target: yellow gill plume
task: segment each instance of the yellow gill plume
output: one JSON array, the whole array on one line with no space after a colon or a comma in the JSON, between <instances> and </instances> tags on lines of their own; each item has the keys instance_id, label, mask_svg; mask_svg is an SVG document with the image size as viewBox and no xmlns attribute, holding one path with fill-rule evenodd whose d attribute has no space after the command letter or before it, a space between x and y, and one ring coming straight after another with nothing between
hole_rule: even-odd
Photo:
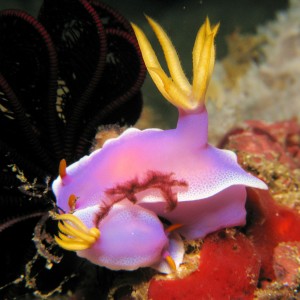
<instances>
[{"instance_id":1,"label":"yellow gill plume","mask_svg":"<svg viewBox=\"0 0 300 300\"><path fill-rule=\"evenodd\" d=\"M58 236L59 237L55 236L55 240L59 246L66 250L75 251L84 250L89 248L99 239L100 235L100 231L94 227L89 229L79 218L71 214L57 214L55 213L51 215L53 219L60 221L58 224L59 231Z\"/></svg>"},{"instance_id":2,"label":"yellow gill plume","mask_svg":"<svg viewBox=\"0 0 300 300\"><path fill-rule=\"evenodd\" d=\"M157 37L163 50L170 74L170 78L163 70L149 41L141 29L136 24L131 24L134 30L148 71L158 89L167 100L177 107L187 111L191 111L195 110L203 105L205 100L205 95L214 66L215 54L214 40L220 24L211 27L208 17L197 33L193 50L193 81L191 85L183 72L178 55L171 41L166 33L159 24L149 17L145 16Z\"/></svg>"}]
</instances>

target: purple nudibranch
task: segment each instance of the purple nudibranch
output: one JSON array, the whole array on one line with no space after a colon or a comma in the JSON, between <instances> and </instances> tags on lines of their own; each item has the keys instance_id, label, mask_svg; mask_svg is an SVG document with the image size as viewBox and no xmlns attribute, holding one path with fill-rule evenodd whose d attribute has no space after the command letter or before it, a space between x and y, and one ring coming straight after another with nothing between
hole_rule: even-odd
<instances>
[{"instance_id":1,"label":"purple nudibranch","mask_svg":"<svg viewBox=\"0 0 300 300\"><path fill-rule=\"evenodd\" d=\"M66 168L62 165L59 177L53 183L52 188L57 200L57 205L69 214L55 214L55 218L62 221L59 226L60 233L56 240L59 245L65 249L77 251L78 255L86 258L96 264L112 269L132 270L141 267L153 267L164 273L169 273L178 267L182 261L184 253L182 237L187 240L202 238L208 234L222 228L244 225L246 218L245 204L246 198L246 186L263 189L267 189L265 183L248 173L239 166L236 155L232 151L217 149L207 143L208 117L205 105L205 95L212 72L215 59L214 39L220 25L211 26L208 19L199 29L193 51L193 84L189 83L181 67L176 51L169 38L159 24L147 17L163 49L171 77L168 77L161 67L153 49L141 29L132 24L139 43L146 66L154 82L164 97L179 109L177 128L168 130L152 129L140 130L130 127L117 138L106 141L103 147L84 157ZM162 223L162 219L168 221L168 225Z\"/></svg>"}]
</instances>

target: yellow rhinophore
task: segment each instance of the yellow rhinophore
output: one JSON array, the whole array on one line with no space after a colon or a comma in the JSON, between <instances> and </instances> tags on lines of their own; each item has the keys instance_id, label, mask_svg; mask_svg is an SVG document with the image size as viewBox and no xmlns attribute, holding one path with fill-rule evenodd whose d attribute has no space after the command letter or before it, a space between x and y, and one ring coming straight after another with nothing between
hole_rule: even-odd
<instances>
[{"instance_id":1,"label":"yellow rhinophore","mask_svg":"<svg viewBox=\"0 0 300 300\"><path fill-rule=\"evenodd\" d=\"M134 30L147 68L149 73L157 87L164 97L170 102L177 107L187 111L195 110L203 105L205 100L205 95L215 62L215 53L214 40L220 24L211 27L208 17L197 33L192 55L193 57L193 81L191 86L183 71L177 53L171 41L161 26L149 17L146 17L149 23L157 37L162 47L170 74L170 78L163 70L149 41L141 29L136 24L131 24Z\"/></svg>"},{"instance_id":2,"label":"yellow rhinophore","mask_svg":"<svg viewBox=\"0 0 300 300\"><path fill-rule=\"evenodd\" d=\"M90 229L77 217L71 214L53 214L52 217L56 220L63 221L58 224L59 231L58 236L59 237L55 236L55 240L59 246L67 250L77 251L84 250L89 248L99 239L100 235L100 231L95 227Z\"/></svg>"}]
</instances>

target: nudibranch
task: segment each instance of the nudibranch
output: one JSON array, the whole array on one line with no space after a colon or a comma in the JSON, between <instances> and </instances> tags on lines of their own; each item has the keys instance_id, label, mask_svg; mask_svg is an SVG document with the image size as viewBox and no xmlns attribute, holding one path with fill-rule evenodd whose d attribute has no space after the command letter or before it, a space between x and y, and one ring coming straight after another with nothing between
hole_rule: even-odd
<instances>
[{"instance_id":1,"label":"nudibranch","mask_svg":"<svg viewBox=\"0 0 300 300\"><path fill-rule=\"evenodd\" d=\"M173 229L170 225L166 230L156 214L137 205L132 204L128 199L115 204L107 211L106 207L101 211L97 205L78 210L72 214L53 215L54 219L61 221L58 226L60 233L55 238L58 243L63 249L77 251L78 256L86 258L95 264L108 267L113 270L132 270L142 267L147 267L151 266L163 273L167 273L177 268L182 260L184 249L182 241L177 233L172 233Z\"/></svg>"},{"instance_id":2,"label":"nudibranch","mask_svg":"<svg viewBox=\"0 0 300 300\"><path fill-rule=\"evenodd\" d=\"M218 149L208 144L208 116L205 105L205 95L214 65L215 57L214 41L219 25L211 26L208 18L198 31L193 50L193 82L190 84L181 67L175 48L164 30L151 18L147 18L162 47L171 77L164 72L149 41L139 27L132 24L147 68L155 84L164 97L178 108L179 114L177 127L169 130L152 129L140 130L133 128L126 129L119 137L106 141L103 147L67 167L63 161L60 168L60 175L53 183L52 188L57 200L57 205L67 213L55 216L65 224L60 226L61 235L55 240L64 248L74 251L96 264L113 269L133 269L146 266L160 266L167 261L171 267L177 266L182 258L182 243L177 234L188 240L202 238L209 233L222 228L244 225L246 217L245 205L246 197L246 186L263 189L267 188L264 182L243 170L239 165L235 154L231 151ZM167 227L161 220L165 220L174 231L170 233ZM75 224L73 218L77 218L82 225ZM170 272L166 267L164 272Z\"/></svg>"}]
</instances>

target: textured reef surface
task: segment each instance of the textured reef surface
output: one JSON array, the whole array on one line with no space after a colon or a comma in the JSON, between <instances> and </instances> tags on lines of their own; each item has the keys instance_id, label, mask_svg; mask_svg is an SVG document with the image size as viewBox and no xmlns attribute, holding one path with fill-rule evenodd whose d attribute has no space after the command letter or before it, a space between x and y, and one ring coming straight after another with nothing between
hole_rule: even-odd
<instances>
[{"instance_id":1,"label":"textured reef surface","mask_svg":"<svg viewBox=\"0 0 300 300\"><path fill-rule=\"evenodd\" d=\"M163 49L171 77L163 71L148 40L136 25L132 25L115 10L96 0L45 0L37 20L23 11L7 10L0 12L0 126L8 130L0 130L0 233L2 268L0 279L0 296L4 299L153 299L262 299L298 299L300 291L300 125L296 118L299 113L299 2L291 0L289 10L278 15L277 19L259 28L256 36L242 36L236 33L229 37L229 55L215 66L215 75L212 75L215 54L214 41L219 25L211 26L208 19L199 30L192 55L194 72L192 85L187 81L171 42L157 22L147 18ZM178 127L168 130L127 128L135 123L141 112L142 100L140 89L145 76L146 66L161 94L179 110ZM219 117L210 118L208 135L208 112ZM216 102L205 102L205 95ZM208 140L219 147L208 145Z\"/></svg>"},{"instance_id":2,"label":"textured reef surface","mask_svg":"<svg viewBox=\"0 0 300 300\"><path fill-rule=\"evenodd\" d=\"M300 163L299 159L300 149L299 137L300 133L300 125L295 121L289 121L270 124L266 124L260 121L253 121L245 123L244 128L237 128L227 135L222 144L225 148L235 149L238 155L239 161L244 167L265 180L271 190L267 191L249 189L246 203L247 217L247 223L243 228L223 230L212 234L201 241L186 245L187 249L191 251L178 278L171 277L167 279L158 276L151 280L149 287L145 288L150 299L159 299L164 295L165 299L230 299L234 298L247 299L299 299L299 262L300 232L299 197ZM191 261L199 266L186 277L187 269L191 268Z\"/></svg>"},{"instance_id":3,"label":"textured reef surface","mask_svg":"<svg viewBox=\"0 0 300 300\"><path fill-rule=\"evenodd\" d=\"M249 34L245 35L235 32L227 38L229 53L225 58L217 62L215 68L208 94L208 98L214 101L208 102L208 108L212 115L218 115L210 119L210 129L209 134L211 142L217 143L224 134L239 122L251 119L265 120L271 122L287 120L293 117L300 118L299 83L299 72L300 68L299 43L300 38L299 25L300 3L296 0L289 0L289 9L278 13L276 19L258 27L257 34Z\"/></svg>"}]
</instances>

